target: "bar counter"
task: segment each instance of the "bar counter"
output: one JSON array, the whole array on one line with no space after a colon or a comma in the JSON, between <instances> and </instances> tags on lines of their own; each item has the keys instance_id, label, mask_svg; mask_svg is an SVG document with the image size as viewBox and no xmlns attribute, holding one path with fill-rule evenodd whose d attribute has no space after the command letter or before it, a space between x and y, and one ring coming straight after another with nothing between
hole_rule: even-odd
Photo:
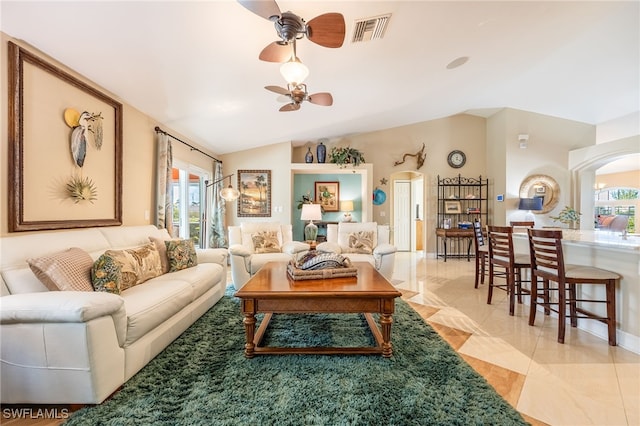
<instances>
[{"instance_id":1,"label":"bar counter","mask_svg":"<svg viewBox=\"0 0 640 426\"><path fill-rule=\"evenodd\" d=\"M616 288L616 301L617 333L618 345L640 354L640 235L634 234L623 236L618 232L579 230L565 230L563 232L563 252L566 263L592 266L616 272L622 276ZM594 334L603 339L606 344L607 336L606 325L595 320L578 320L578 327ZM513 233L514 251L521 252L528 252L528 236L524 233ZM583 286L585 296L604 299L604 286ZM586 307L600 313L605 313L603 304L593 304Z\"/></svg>"}]
</instances>

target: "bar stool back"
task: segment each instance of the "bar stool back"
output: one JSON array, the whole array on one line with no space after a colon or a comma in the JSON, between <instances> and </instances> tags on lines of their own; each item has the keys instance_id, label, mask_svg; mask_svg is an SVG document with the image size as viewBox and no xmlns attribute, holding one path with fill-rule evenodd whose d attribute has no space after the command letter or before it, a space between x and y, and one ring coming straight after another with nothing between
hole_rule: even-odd
<instances>
[{"instance_id":1,"label":"bar stool back","mask_svg":"<svg viewBox=\"0 0 640 426\"><path fill-rule=\"evenodd\" d=\"M484 283L489 254L488 245L485 240L482 225L480 219L475 219L473 223L475 256L475 281L474 288L478 288L479 281L483 285Z\"/></svg>"},{"instance_id":2,"label":"bar stool back","mask_svg":"<svg viewBox=\"0 0 640 426\"><path fill-rule=\"evenodd\" d=\"M488 226L489 252L489 284L487 300L487 304L491 304L494 287L507 291L509 298L509 315L513 316L515 308L515 299L518 295L518 302L522 303L522 294L529 294L528 290L522 288L521 270L525 268L530 268L530 259L528 256L514 253L512 237L513 228L509 226ZM504 269L505 279L505 284L498 284L494 281L497 274L496 267Z\"/></svg>"},{"instance_id":3,"label":"bar stool back","mask_svg":"<svg viewBox=\"0 0 640 426\"><path fill-rule=\"evenodd\" d=\"M529 319L529 325L534 326L538 304L543 306L547 316L551 311L558 312L558 343L564 343L566 318L570 318L571 327L577 327L577 319L594 319L607 324L609 345L616 346L616 312L615 289L616 281L620 279L620 275L611 271L589 266L565 264L563 254L561 230L544 230L528 229L532 273L530 314ZM578 297L578 288L585 285L605 285L605 299L586 299ZM583 302L606 304L606 317L582 308L579 304ZM558 291L557 302L551 301L550 291ZM552 290L549 285L550 281L557 283L558 287ZM539 289L539 279L543 289ZM570 311L567 313L567 305Z\"/></svg>"}]
</instances>

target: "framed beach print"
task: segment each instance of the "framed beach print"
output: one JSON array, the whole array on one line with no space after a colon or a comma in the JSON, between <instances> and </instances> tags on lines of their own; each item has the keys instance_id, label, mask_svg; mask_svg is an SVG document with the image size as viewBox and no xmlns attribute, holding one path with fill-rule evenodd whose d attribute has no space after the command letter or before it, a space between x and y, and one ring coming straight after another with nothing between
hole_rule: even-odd
<instances>
[{"instance_id":1,"label":"framed beach print","mask_svg":"<svg viewBox=\"0 0 640 426\"><path fill-rule=\"evenodd\" d=\"M9 101L8 140L9 177L12 184L8 186L8 226L10 232L122 225L122 133L123 109L122 104L72 75L14 43L8 42Z\"/></svg>"},{"instance_id":2,"label":"framed beach print","mask_svg":"<svg viewBox=\"0 0 640 426\"><path fill-rule=\"evenodd\" d=\"M238 217L271 217L271 170L238 170L238 189L240 193L238 200L238 208L237 206Z\"/></svg>"},{"instance_id":3,"label":"framed beach print","mask_svg":"<svg viewBox=\"0 0 640 426\"><path fill-rule=\"evenodd\" d=\"M325 212L339 212L339 182L316 182L315 184L315 194L314 203L321 204Z\"/></svg>"},{"instance_id":4,"label":"framed beach print","mask_svg":"<svg viewBox=\"0 0 640 426\"><path fill-rule=\"evenodd\" d=\"M448 214L457 214L462 213L461 204L459 201L445 201L445 213Z\"/></svg>"}]
</instances>

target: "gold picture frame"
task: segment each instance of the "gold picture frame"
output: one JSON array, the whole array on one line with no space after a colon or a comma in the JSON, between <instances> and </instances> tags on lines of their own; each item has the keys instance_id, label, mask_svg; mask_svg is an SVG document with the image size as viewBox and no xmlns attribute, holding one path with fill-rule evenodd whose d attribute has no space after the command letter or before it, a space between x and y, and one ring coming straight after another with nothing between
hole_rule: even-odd
<instances>
[{"instance_id":1,"label":"gold picture frame","mask_svg":"<svg viewBox=\"0 0 640 426\"><path fill-rule=\"evenodd\" d=\"M315 191L314 204L320 204L325 212L336 212L340 211L339 188L339 182L335 181L329 182L323 182L317 181L315 184Z\"/></svg>"},{"instance_id":2,"label":"gold picture frame","mask_svg":"<svg viewBox=\"0 0 640 426\"><path fill-rule=\"evenodd\" d=\"M122 132L123 110L122 104L75 77L14 43L8 42L9 103L8 140L9 178L12 184L8 186L8 227L10 232L122 225ZM101 146L87 146L83 164L78 165L72 157L72 129L64 112L69 109L99 114L102 126ZM90 183L92 190L89 197L71 197L68 187L73 178Z\"/></svg>"},{"instance_id":3,"label":"gold picture frame","mask_svg":"<svg viewBox=\"0 0 640 426\"><path fill-rule=\"evenodd\" d=\"M271 170L238 170L238 189L240 193L237 203L237 212L238 217L271 217Z\"/></svg>"},{"instance_id":4,"label":"gold picture frame","mask_svg":"<svg viewBox=\"0 0 640 426\"><path fill-rule=\"evenodd\" d=\"M445 201L445 213L448 214L458 214L462 213L461 203L458 201Z\"/></svg>"}]
</instances>

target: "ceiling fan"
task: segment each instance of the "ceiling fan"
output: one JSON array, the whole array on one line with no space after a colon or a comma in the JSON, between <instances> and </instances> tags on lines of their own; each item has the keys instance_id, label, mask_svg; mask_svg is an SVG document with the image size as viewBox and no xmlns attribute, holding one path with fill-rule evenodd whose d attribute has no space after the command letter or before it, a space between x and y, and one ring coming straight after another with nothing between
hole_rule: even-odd
<instances>
[{"instance_id":1,"label":"ceiling fan","mask_svg":"<svg viewBox=\"0 0 640 426\"><path fill-rule=\"evenodd\" d=\"M241 5L255 14L273 22L280 40L272 43L265 47L259 55L259 59L269 62L286 62L291 56L291 49L286 47L296 40L304 37L321 46L332 48L338 48L342 46L345 36L345 23L343 15L339 13L328 13L317 16L307 23L304 19L290 11L281 12L275 0L237 0Z\"/></svg>"},{"instance_id":2,"label":"ceiling fan","mask_svg":"<svg viewBox=\"0 0 640 426\"><path fill-rule=\"evenodd\" d=\"M289 84L287 89L277 86L265 86L265 89L281 95L287 96L291 102L283 106L278 110L282 112L295 111L300 110L300 105L303 101L307 101L313 104L324 106L331 106L333 103L333 99L331 94L327 92L323 92L312 94L308 94L307 88L306 84L301 84L293 85Z\"/></svg>"}]
</instances>

